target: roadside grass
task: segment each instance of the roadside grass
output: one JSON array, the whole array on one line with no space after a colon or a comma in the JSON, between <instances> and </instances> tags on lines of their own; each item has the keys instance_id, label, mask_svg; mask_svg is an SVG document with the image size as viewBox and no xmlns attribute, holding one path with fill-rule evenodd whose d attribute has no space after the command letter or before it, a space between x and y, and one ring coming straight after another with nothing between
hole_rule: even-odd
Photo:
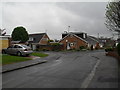
<instances>
[{"instance_id":1,"label":"roadside grass","mask_svg":"<svg viewBox=\"0 0 120 90\"><path fill-rule=\"evenodd\" d=\"M16 56L5 54L0 54L0 65L4 65L9 64L20 62L31 60L32 60L32 58L24 57ZM30 55L32 56L45 57L49 55L47 54L41 53L35 52Z\"/></svg>"},{"instance_id":2,"label":"roadside grass","mask_svg":"<svg viewBox=\"0 0 120 90\"><path fill-rule=\"evenodd\" d=\"M22 57L9 55L5 54L0 54L0 64L4 65L9 64L20 62L31 60L33 59L30 58Z\"/></svg>"},{"instance_id":3,"label":"roadside grass","mask_svg":"<svg viewBox=\"0 0 120 90\"><path fill-rule=\"evenodd\" d=\"M44 57L48 56L48 54L43 53L33 52L31 55L33 56Z\"/></svg>"}]
</instances>

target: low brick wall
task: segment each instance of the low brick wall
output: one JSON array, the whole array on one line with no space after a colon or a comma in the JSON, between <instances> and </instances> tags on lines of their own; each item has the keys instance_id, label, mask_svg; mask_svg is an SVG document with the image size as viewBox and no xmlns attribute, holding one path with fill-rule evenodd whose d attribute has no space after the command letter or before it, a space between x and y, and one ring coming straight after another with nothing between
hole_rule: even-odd
<instances>
[{"instance_id":1,"label":"low brick wall","mask_svg":"<svg viewBox=\"0 0 120 90\"><path fill-rule=\"evenodd\" d=\"M37 45L37 50L51 50L49 51L54 50L63 50L63 45L56 46L54 45Z\"/></svg>"},{"instance_id":2,"label":"low brick wall","mask_svg":"<svg viewBox=\"0 0 120 90\"><path fill-rule=\"evenodd\" d=\"M120 60L120 57L117 52L113 51L110 51L106 53L106 56L110 56L114 57L119 60Z\"/></svg>"},{"instance_id":3,"label":"low brick wall","mask_svg":"<svg viewBox=\"0 0 120 90\"><path fill-rule=\"evenodd\" d=\"M118 61L118 76L120 76L120 57L117 52L113 51L115 52L110 51L106 53L107 56L111 56L116 58ZM120 86L120 77L118 77L118 86Z\"/></svg>"}]
</instances>

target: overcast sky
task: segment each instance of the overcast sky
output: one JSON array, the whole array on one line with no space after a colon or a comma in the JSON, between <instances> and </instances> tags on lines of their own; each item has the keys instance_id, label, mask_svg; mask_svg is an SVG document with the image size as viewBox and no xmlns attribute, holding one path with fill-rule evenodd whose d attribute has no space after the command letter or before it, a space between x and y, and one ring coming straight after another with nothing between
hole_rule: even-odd
<instances>
[{"instance_id":1,"label":"overcast sky","mask_svg":"<svg viewBox=\"0 0 120 90\"><path fill-rule=\"evenodd\" d=\"M70 26L70 31L83 32L85 32L89 34L90 35L97 36L99 32L100 37L101 36L107 37L111 37L111 32L109 32L104 24L105 22L105 10L107 2L3 2L2 5L2 28L6 28L6 30L7 34L11 34L14 28L18 26L22 26L25 27L29 34L30 33L40 33L48 31L47 32L47 33L51 39L61 39L61 33L68 30L68 26Z\"/></svg>"}]
</instances>

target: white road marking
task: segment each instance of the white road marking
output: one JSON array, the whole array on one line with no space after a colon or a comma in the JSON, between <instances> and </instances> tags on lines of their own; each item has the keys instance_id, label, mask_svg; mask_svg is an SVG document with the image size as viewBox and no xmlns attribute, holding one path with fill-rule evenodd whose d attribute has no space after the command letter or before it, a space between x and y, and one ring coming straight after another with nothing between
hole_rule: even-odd
<instances>
[{"instance_id":1,"label":"white road marking","mask_svg":"<svg viewBox=\"0 0 120 90\"><path fill-rule=\"evenodd\" d=\"M81 88L87 88L94 76L97 68L100 63L100 60L98 60L93 69L86 79L84 80L81 86Z\"/></svg>"},{"instance_id":2,"label":"white road marking","mask_svg":"<svg viewBox=\"0 0 120 90\"><path fill-rule=\"evenodd\" d=\"M60 64L61 63L63 62L61 60L57 60L55 61L56 63L52 65L52 67Z\"/></svg>"}]
</instances>

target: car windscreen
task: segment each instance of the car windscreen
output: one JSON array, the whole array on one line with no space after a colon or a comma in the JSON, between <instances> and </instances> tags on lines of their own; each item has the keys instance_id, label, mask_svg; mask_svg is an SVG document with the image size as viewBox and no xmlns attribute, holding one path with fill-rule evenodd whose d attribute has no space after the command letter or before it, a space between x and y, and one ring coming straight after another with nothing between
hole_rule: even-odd
<instances>
[{"instance_id":1,"label":"car windscreen","mask_svg":"<svg viewBox=\"0 0 120 90\"><path fill-rule=\"evenodd\" d=\"M15 46L12 45L7 48L13 48Z\"/></svg>"}]
</instances>

